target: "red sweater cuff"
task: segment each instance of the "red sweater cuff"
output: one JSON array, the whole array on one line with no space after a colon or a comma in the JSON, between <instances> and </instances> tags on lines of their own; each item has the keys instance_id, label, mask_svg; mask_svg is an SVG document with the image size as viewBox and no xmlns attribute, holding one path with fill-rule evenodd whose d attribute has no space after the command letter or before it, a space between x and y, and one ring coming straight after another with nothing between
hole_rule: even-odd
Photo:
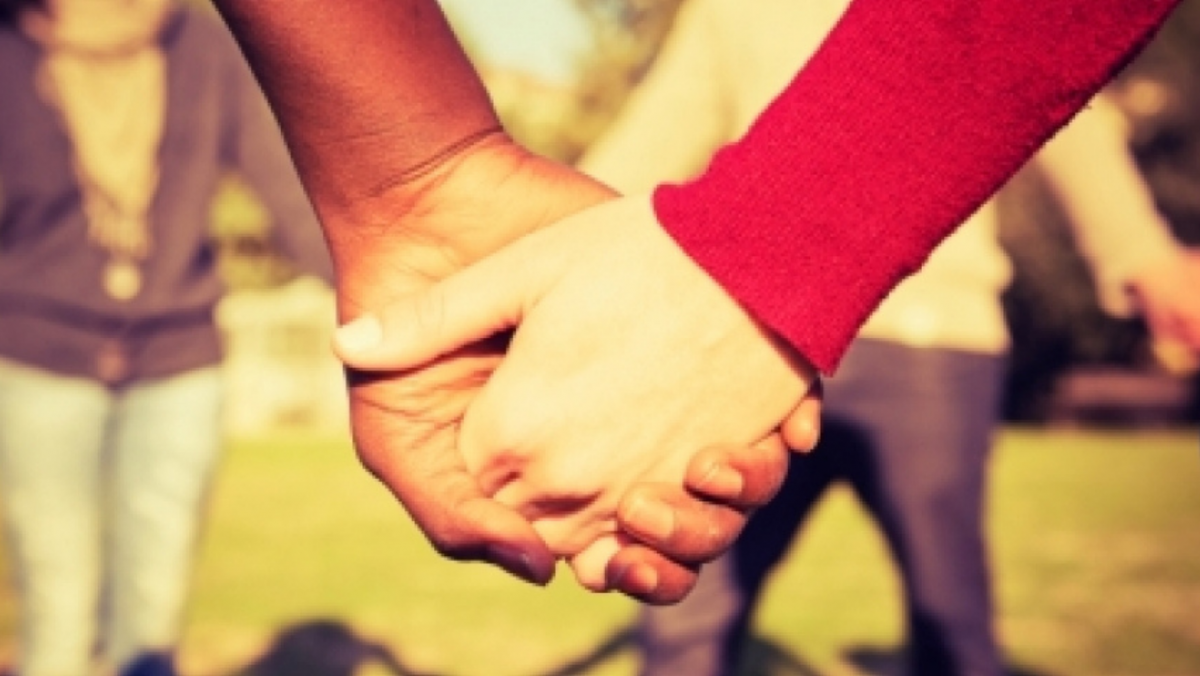
<instances>
[{"instance_id":1,"label":"red sweater cuff","mask_svg":"<svg viewBox=\"0 0 1200 676\"><path fill-rule=\"evenodd\" d=\"M810 63L740 141L718 153L703 176L684 186L660 186L653 198L659 220L680 245L734 297L825 373L831 373L860 326L894 286L918 268L936 245L995 191L1146 42L1179 0L1058 0L1039 2L1000 0L942 0L933 3L890 0L856 0Z\"/></svg>"}]
</instances>

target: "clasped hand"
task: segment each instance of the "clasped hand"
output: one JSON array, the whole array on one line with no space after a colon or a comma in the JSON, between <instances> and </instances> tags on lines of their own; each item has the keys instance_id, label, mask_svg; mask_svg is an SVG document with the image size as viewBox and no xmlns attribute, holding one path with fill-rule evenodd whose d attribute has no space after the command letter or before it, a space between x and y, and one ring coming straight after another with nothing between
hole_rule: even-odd
<instances>
[{"instance_id":1,"label":"clasped hand","mask_svg":"<svg viewBox=\"0 0 1200 676\"><path fill-rule=\"evenodd\" d=\"M678 601L691 586L699 566L728 547L751 511L773 495L786 468L786 452L774 431L787 418L790 444L807 449L816 439L817 400L804 397L816 380L812 369L781 346L684 254L658 225L646 198L613 199L612 193L567 168L536 158L498 136L466 149L411 194L419 199L401 206L403 228L385 220L367 245L332 247L354 255L340 261L343 326L335 347L352 370L352 419L357 446L365 465L392 489L440 551L455 558L490 560L533 582L549 579L555 558L567 558L581 583L592 590L617 589L651 602ZM392 294L380 296L380 280L391 279ZM540 227L586 207L591 207L548 228Z\"/></svg>"}]
</instances>

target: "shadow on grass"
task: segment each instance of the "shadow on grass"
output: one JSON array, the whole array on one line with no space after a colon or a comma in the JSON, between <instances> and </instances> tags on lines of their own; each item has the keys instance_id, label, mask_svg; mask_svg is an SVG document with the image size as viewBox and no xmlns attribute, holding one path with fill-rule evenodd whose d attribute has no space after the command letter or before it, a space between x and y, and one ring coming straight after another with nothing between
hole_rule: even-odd
<instances>
[{"instance_id":1,"label":"shadow on grass","mask_svg":"<svg viewBox=\"0 0 1200 676\"><path fill-rule=\"evenodd\" d=\"M823 676L821 672L806 662L787 647L769 640L761 636L753 635L748 637L741 660L739 676Z\"/></svg>"},{"instance_id":2,"label":"shadow on grass","mask_svg":"<svg viewBox=\"0 0 1200 676\"><path fill-rule=\"evenodd\" d=\"M545 673L540 676L574 676L583 674L628 649L636 649L635 634L633 627L627 627L614 633L588 653L571 661L559 668Z\"/></svg>"},{"instance_id":3,"label":"shadow on grass","mask_svg":"<svg viewBox=\"0 0 1200 676\"><path fill-rule=\"evenodd\" d=\"M345 624L334 620L317 619L283 628L263 655L246 667L237 671L234 676L352 676L364 667L373 666L377 671L392 676L449 676L449 674L417 671L405 665L392 649L385 645L361 637ZM739 676L823 676L823 672L818 670L788 648L759 636L750 636L746 645ZM586 653L538 676L581 676L625 651L637 649L634 626L619 629ZM900 676L903 672L903 648L862 645L849 648L843 652L844 661L864 676ZM1005 676L1054 676L1050 673L1010 664L1005 667Z\"/></svg>"},{"instance_id":4,"label":"shadow on grass","mask_svg":"<svg viewBox=\"0 0 1200 676\"><path fill-rule=\"evenodd\" d=\"M386 645L364 639L343 623L331 620L318 619L292 625L281 630L265 653L251 664L236 672L236 676L351 676L360 669L368 665L379 667L385 673L397 676L436 676L426 672L420 672L406 667Z\"/></svg>"},{"instance_id":5,"label":"shadow on grass","mask_svg":"<svg viewBox=\"0 0 1200 676\"><path fill-rule=\"evenodd\" d=\"M374 667L373 672L397 676L451 676L444 673L421 672L406 666L390 647L360 636L344 623L333 620L316 619L289 626L281 630L263 655L247 666L234 672L233 676L351 676L368 666ZM787 649L754 636L747 647L745 668L741 672L742 676L822 676L816 671ZM623 652L637 649L634 626L629 626L618 630L584 654L536 676L582 676Z\"/></svg>"},{"instance_id":6,"label":"shadow on grass","mask_svg":"<svg viewBox=\"0 0 1200 676\"><path fill-rule=\"evenodd\" d=\"M757 636L753 636L748 639L739 676L822 676L822 674L785 647ZM588 654L557 669L539 676L580 676L626 650L637 650L635 627L631 626L614 634Z\"/></svg>"},{"instance_id":7,"label":"shadow on grass","mask_svg":"<svg viewBox=\"0 0 1200 676\"><path fill-rule=\"evenodd\" d=\"M749 637L739 676L821 676L821 674L788 649L757 636ZM547 672L539 676L580 676L626 650L637 650L635 626L631 626L615 633L589 653L555 670Z\"/></svg>"},{"instance_id":8,"label":"shadow on grass","mask_svg":"<svg viewBox=\"0 0 1200 676\"><path fill-rule=\"evenodd\" d=\"M380 673L396 676L449 676L448 674L417 671L405 665L393 650L386 645L361 637L345 624L334 620L317 619L292 625L281 630L263 655L246 667L235 672L234 676L352 676L364 667L371 666ZM632 627L614 633L586 654L539 676L571 676L585 673L620 653L635 646Z\"/></svg>"},{"instance_id":9,"label":"shadow on grass","mask_svg":"<svg viewBox=\"0 0 1200 676\"><path fill-rule=\"evenodd\" d=\"M905 676L904 661L905 654L903 648L897 647L865 646L855 646L843 651L844 660L865 676ZM1004 666L1004 676L1055 676L1047 672L1009 663Z\"/></svg>"}]
</instances>

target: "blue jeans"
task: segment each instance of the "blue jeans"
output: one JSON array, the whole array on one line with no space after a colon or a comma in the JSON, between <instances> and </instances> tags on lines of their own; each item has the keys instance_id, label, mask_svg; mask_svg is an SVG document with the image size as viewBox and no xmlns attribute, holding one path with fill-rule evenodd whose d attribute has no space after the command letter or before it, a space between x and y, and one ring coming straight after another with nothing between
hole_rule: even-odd
<instances>
[{"instance_id":1,"label":"blue jeans","mask_svg":"<svg viewBox=\"0 0 1200 676\"><path fill-rule=\"evenodd\" d=\"M75 676L143 668L146 661L162 663L167 671L180 630L204 503L221 448L220 415L221 379L216 366L113 390L91 380L67 377L0 359L0 489L8 547L20 600L20 676Z\"/></svg>"},{"instance_id":2,"label":"blue jeans","mask_svg":"<svg viewBox=\"0 0 1200 676\"><path fill-rule=\"evenodd\" d=\"M638 631L643 654L643 676L732 676L737 673L745 634L769 573L786 554L796 533L825 490L836 481L846 481L879 525L900 571L905 595L908 643L906 672L914 676L1000 676L1002 668L992 628L992 597L982 521L988 457L997 414L1005 360L998 356L929 348L912 348L886 342L861 339L852 346L836 376L827 383L821 440L813 453L793 456L786 481L777 497L754 516L730 553L705 567L694 592L679 605L644 609Z\"/></svg>"}]
</instances>

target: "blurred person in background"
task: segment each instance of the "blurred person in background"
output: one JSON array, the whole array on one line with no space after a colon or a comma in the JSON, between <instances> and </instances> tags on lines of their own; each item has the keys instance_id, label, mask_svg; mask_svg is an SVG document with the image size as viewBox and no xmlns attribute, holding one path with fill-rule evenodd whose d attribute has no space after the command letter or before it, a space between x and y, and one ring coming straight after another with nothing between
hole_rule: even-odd
<instances>
[{"instance_id":1,"label":"blurred person in background","mask_svg":"<svg viewBox=\"0 0 1200 676\"><path fill-rule=\"evenodd\" d=\"M329 280L333 275L318 225L260 92L224 27L202 14L165 0L1 0L0 5L0 278L0 488L8 547L19 597L20 676L81 676L92 673L172 674L204 503L221 451L221 346L212 310L224 291L209 230L213 199L227 170L239 173L268 210L282 251L304 271Z\"/></svg>"},{"instance_id":2,"label":"blurred person in background","mask_svg":"<svg viewBox=\"0 0 1200 676\"><path fill-rule=\"evenodd\" d=\"M1010 264L998 241L996 208L989 202L937 249L921 271L901 284L870 318L827 387L821 441L811 454L796 456L779 496L753 517L729 554L704 569L694 592L677 606L644 608L639 627L645 676L731 676L737 672L744 637L767 576L787 552L792 538L826 489L836 481L846 481L878 523L900 571L906 604L907 673L917 676L999 676L1003 670L992 626L993 607L983 524L987 465L1003 380L1008 337L1000 297L1010 277ZM691 0L685 3L655 63L605 134L584 154L580 168L625 193L641 193L664 181L685 180L701 172L714 151L739 137L819 46L849 3L845 0L759 0L749 6L738 0ZM1194 327L1200 325L1200 258L1174 241L1129 154L1120 114L1101 96L1042 150L1035 160L1062 200L1096 280L1103 307L1122 316L1141 309L1156 336L1200 348Z\"/></svg>"}]
</instances>

